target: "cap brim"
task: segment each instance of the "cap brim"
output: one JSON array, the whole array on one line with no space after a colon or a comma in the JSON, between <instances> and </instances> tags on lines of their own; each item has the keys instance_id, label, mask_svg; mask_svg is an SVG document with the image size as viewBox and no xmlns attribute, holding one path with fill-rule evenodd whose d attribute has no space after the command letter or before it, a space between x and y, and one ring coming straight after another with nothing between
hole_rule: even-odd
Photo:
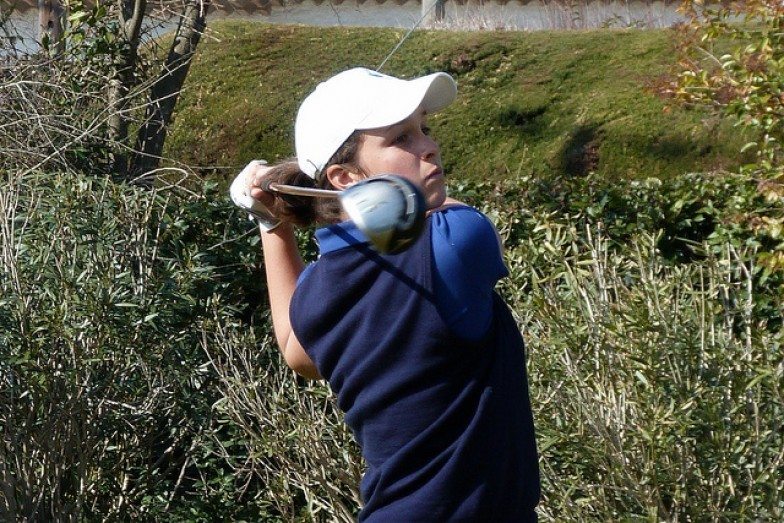
<instances>
[{"instance_id":1,"label":"cap brim","mask_svg":"<svg viewBox=\"0 0 784 523\"><path fill-rule=\"evenodd\" d=\"M295 138L298 162L302 171L312 177L323 168L345 140L355 131L386 127L399 123L413 114L420 107L428 113L434 113L448 105L455 99L457 91L456 82L447 73L439 72L411 80L400 79L362 68L354 68L339 74L320 84L301 104L295 124Z\"/></svg>"},{"instance_id":2,"label":"cap brim","mask_svg":"<svg viewBox=\"0 0 784 523\"><path fill-rule=\"evenodd\" d=\"M384 94L384 99L380 99L374 111L359 123L355 129L359 130L374 129L393 125L407 118L421 106L429 115L436 112L447 106L455 99L457 92L457 86L452 77L445 73L440 72L411 80L401 80L400 84L394 86L394 90Z\"/></svg>"}]
</instances>

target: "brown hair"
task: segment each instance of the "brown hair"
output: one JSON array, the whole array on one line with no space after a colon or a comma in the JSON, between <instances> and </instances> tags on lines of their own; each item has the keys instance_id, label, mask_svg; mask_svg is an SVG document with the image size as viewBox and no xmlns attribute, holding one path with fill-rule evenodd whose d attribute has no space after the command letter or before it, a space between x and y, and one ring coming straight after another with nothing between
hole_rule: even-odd
<instances>
[{"instance_id":1,"label":"brown hair","mask_svg":"<svg viewBox=\"0 0 784 523\"><path fill-rule=\"evenodd\" d=\"M316 198L278 193L274 193L275 201L270 211L273 215L282 220L301 227L309 226L315 223L327 224L341 222L342 208L337 198ZM356 130L341 146L330 159L322 170L316 174L315 181L299 169L296 159L287 160L272 167L265 178L271 183L275 183L334 190L335 188L323 173L330 165L341 165L355 172L362 172L355 161L358 148L362 134Z\"/></svg>"}]
</instances>

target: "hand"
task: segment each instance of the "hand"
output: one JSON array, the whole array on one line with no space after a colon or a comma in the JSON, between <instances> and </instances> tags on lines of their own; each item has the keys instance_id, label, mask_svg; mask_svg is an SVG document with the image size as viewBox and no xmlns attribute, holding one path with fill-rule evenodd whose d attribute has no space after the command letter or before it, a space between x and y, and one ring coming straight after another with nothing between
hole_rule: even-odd
<instances>
[{"instance_id":1,"label":"hand","mask_svg":"<svg viewBox=\"0 0 784 523\"><path fill-rule=\"evenodd\" d=\"M280 224L280 220L270 213L269 208L274 204L274 196L260 188L266 174L271 169L264 160L254 160L249 163L237 176L231 184L230 195L233 202L239 207L249 213L249 218L255 219L263 231L269 232Z\"/></svg>"},{"instance_id":2,"label":"hand","mask_svg":"<svg viewBox=\"0 0 784 523\"><path fill-rule=\"evenodd\" d=\"M274 193L263 188L266 175L272 170L272 166L268 165L262 161L252 161L242 172L246 172L250 196L255 200L263 204L265 207L270 208L274 203Z\"/></svg>"}]
</instances>

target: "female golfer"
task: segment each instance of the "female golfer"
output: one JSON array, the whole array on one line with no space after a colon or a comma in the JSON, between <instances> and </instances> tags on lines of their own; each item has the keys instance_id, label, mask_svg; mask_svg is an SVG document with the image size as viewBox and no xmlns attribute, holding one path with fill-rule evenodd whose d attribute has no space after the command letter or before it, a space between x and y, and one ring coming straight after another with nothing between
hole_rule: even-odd
<instances>
[{"instance_id":1,"label":"female golfer","mask_svg":"<svg viewBox=\"0 0 784 523\"><path fill-rule=\"evenodd\" d=\"M518 522L536 521L535 507L539 498L539 473L525 367L523 339L507 306L493 289L498 280L507 275L496 230L482 213L447 197L439 147L428 134L427 117L454 101L457 86L451 76L440 72L409 81L358 68L345 71L320 84L301 104L295 124L296 161L270 167L253 161L240 173L231 190L236 203L249 196L256 205L239 204L259 220L275 336L288 365L301 376L327 379L368 464L360 488L364 504L359 521L378 522L463 521ZM429 210L424 232L406 251L392 255L375 252L353 222L347 221L334 201L293 197L263 190L270 181L341 190L365 178L391 173L406 178L421 189ZM292 226L315 221L325 226L315 231L321 255L306 268L300 257Z\"/></svg>"}]
</instances>

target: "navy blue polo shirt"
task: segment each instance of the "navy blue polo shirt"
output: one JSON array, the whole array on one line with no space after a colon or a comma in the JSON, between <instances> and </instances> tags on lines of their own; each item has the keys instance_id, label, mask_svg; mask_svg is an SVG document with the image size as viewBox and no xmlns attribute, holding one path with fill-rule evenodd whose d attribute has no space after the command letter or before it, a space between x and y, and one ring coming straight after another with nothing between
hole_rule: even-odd
<instances>
[{"instance_id":1,"label":"navy blue polo shirt","mask_svg":"<svg viewBox=\"0 0 784 523\"><path fill-rule=\"evenodd\" d=\"M492 317L493 292L496 282L509 274L504 264L498 238L493 226L485 216L474 208L463 205L455 205L433 214L430 221L434 291L437 308L444 319L458 336L474 340L481 338L489 327ZM316 230L316 237L321 255L356 244L369 242L353 222L348 221L340 224ZM309 265L299 278L303 279L309 270Z\"/></svg>"},{"instance_id":2,"label":"navy blue polo shirt","mask_svg":"<svg viewBox=\"0 0 784 523\"><path fill-rule=\"evenodd\" d=\"M323 377L328 380L368 464L360 489L364 503L360 521L470 521L523 522L536 520L534 509L539 497L539 474L525 367L523 339L507 306L495 292L490 292L490 318L486 330L476 340L455 331L438 304L439 283L434 267L434 223L444 216L434 213L420 238L410 249L395 255L380 255L346 225L329 227L330 234L344 241L342 247L325 250L300 280L289 307L293 330Z\"/></svg>"}]
</instances>

